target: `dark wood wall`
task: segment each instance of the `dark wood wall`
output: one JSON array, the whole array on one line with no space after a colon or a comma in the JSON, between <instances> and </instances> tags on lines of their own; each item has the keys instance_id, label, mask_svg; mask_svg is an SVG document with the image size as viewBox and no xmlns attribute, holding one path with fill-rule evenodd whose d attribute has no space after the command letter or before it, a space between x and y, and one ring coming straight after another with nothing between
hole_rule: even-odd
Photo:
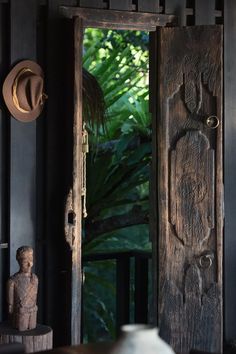
<instances>
[{"instance_id":1,"label":"dark wood wall","mask_svg":"<svg viewBox=\"0 0 236 354\"><path fill-rule=\"evenodd\" d=\"M225 214L225 335L227 339L236 338L235 320L236 316L236 258L234 254L236 247L235 229L236 189L234 182L236 178L236 155L234 151L236 137L235 108L236 88L234 59L236 52L236 1L230 0L135 0L0 0L0 79L2 83L11 66L24 58L36 60L44 68L46 80L46 91L49 97L43 114L34 122L27 124L21 123L10 117L1 98L0 103L0 133L1 137L0 148L0 231L0 243L8 243L8 248L0 248L0 318L5 318L4 285L8 274L16 271L15 251L18 246L24 244L32 245L36 251L36 271L40 278L39 315L40 321L52 326L54 330L55 344L60 345L70 342L69 310L70 305L70 249L64 239L64 203L71 181L70 173L72 164L70 158L72 149L71 142L71 123L70 100L73 94L66 89L69 78L70 68L69 56L71 45L70 27L67 21L60 16L59 5L87 7L111 10L134 11L174 14L178 16L180 25L225 24L225 183Z\"/></svg>"}]
</instances>

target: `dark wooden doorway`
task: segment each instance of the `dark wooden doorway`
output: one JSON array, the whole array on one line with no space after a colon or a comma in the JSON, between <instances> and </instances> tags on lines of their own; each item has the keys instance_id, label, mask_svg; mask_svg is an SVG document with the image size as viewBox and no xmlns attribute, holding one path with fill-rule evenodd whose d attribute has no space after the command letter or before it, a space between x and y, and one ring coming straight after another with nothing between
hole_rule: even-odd
<instances>
[{"instance_id":1,"label":"dark wooden doorway","mask_svg":"<svg viewBox=\"0 0 236 354\"><path fill-rule=\"evenodd\" d=\"M150 82L154 137L153 142L153 176L152 180L153 198L152 232L155 250L154 255L155 273L154 282L156 287L155 305L159 307L156 317L163 337L170 342L177 352L186 353L191 349L220 352L222 348L222 170L222 32L220 26L183 28L160 28L174 21L174 16L144 14L126 13L124 19L119 11L106 11L62 7L64 16L74 19L75 80L74 127L74 167L72 192L70 196L70 207L77 219L67 235L72 251L71 340L73 344L79 343L80 329L81 286L81 184L82 124L82 39L84 26L126 29L144 29L152 32L152 68L153 78Z\"/></svg>"},{"instance_id":2,"label":"dark wooden doorway","mask_svg":"<svg viewBox=\"0 0 236 354\"><path fill-rule=\"evenodd\" d=\"M138 30L144 30L155 33L157 26L163 26L174 21L175 17L171 15L158 15L148 14L126 13L124 18L122 13L118 11L107 12L107 11L78 8L61 7L62 11L65 16L70 18L74 18L74 43L75 73L75 81L74 126L73 130L74 140L74 173L73 186L69 196L66 213L65 220L68 220L68 215L72 210L76 218L76 223L71 225L65 224L66 232L72 251L72 319L71 323L72 343L78 343L80 339L81 295L81 203L81 175L82 167L81 163L82 149L82 53L83 29L87 27Z\"/></svg>"}]
</instances>

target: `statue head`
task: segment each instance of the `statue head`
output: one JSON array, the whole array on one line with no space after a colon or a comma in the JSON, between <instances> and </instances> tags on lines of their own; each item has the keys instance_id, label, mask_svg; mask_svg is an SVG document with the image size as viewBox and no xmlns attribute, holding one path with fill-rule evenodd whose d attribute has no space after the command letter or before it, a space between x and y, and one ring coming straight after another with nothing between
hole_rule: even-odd
<instances>
[{"instance_id":1,"label":"statue head","mask_svg":"<svg viewBox=\"0 0 236 354\"><path fill-rule=\"evenodd\" d=\"M31 273L31 271L33 264L33 250L31 247L27 246L23 246L19 248L18 247L16 254L16 259L18 262L20 267L20 271L24 273Z\"/></svg>"}]
</instances>

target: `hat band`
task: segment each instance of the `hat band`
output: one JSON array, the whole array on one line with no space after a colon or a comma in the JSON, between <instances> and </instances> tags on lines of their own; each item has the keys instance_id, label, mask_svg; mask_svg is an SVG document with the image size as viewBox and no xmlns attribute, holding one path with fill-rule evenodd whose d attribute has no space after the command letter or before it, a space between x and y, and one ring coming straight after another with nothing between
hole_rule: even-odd
<instances>
[{"instance_id":1,"label":"hat band","mask_svg":"<svg viewBox=\"0 0 236 354\"><path fill-rule=\"evenodd\" d=\"M15 79L13 85L12 90L13 98L13 102L15 106L20 112L25 113L30 113L30 110L26 110L21 107L20 106L17 95L17 90L19 77L26 72L29 72L34 73L28 68L22 68L24 69L20 70Z\"/></svg>"}]
</instances>

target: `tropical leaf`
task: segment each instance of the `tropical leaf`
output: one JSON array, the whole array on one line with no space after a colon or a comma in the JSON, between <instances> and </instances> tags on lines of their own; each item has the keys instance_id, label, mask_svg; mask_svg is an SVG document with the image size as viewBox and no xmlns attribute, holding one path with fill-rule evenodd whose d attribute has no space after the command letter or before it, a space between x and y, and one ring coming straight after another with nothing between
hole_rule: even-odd
<instances>
[{"instance_id":1,"label":"tropical leaf","mask_svg":"<svg viewBox=\"0 0 236 354\"><path fill-rule=\"evenodd\" d=\"M89 255L101 252L125 252L131 250L151 250L148 226L144 224L131 226L94 236L88 233L89 225L109 218L127 214L135 207L141 208L141 213L148 213L148 198L151 152L151 123L149 111L148 82L148 54L147 50L148 34L140 32L85 29L83 66L96 78L103 92L106 110L106 130L99 124L93 126L89 124L91 149L87 161L87 201L88 217L84 224L83 237L83 255ZM84 336L87 341L96 341L98 337L102 340L115 339L115 261L98 262L87 262L84 268L85 278L84 287ZM114 141L112 149L99 152L97 146L110 141Z\"/></svg>"}]
</instances>

